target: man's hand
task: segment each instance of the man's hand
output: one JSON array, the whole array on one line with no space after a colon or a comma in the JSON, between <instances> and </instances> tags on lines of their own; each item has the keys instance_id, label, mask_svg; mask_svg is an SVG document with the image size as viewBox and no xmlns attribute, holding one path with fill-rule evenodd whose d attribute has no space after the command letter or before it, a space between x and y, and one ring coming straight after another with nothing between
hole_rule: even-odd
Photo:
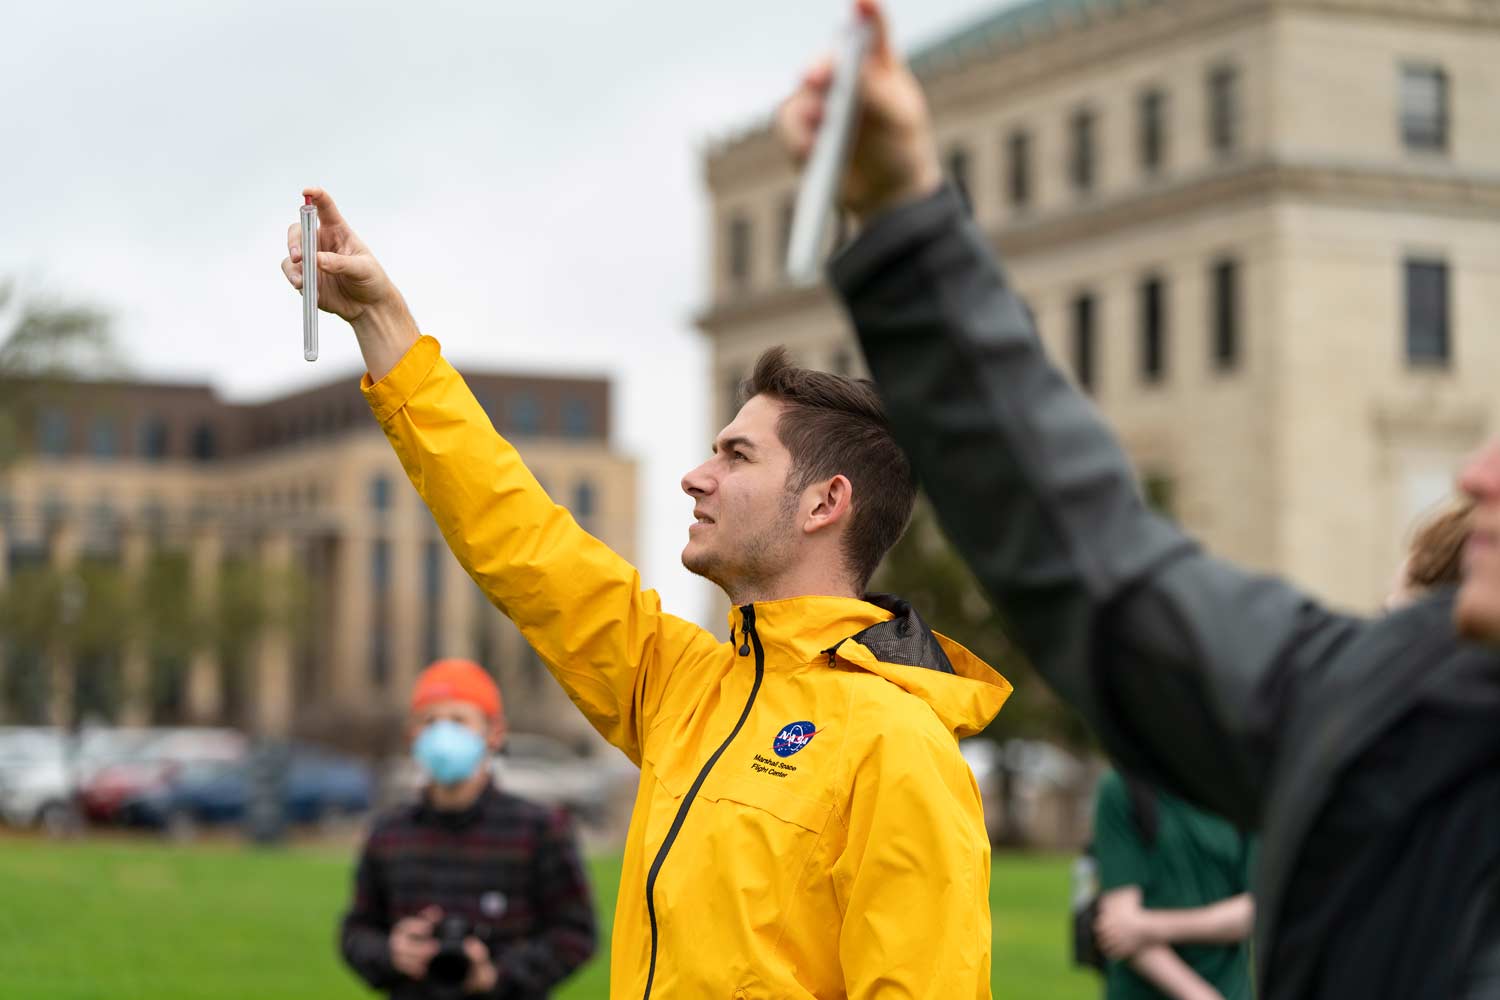
<instances>
[{"instance_id":1,"label":"man's hand","mask_svg":"<svg viewBox=\"0 0 1500 1000\"><path fill-rule=\"evenodd\" d=\"M464 940L464 951L470 961L470 970L463 985L464 992L470 994L483 994L492 992L499 982L499 970L492 960L488 949L480 940L471 936Z\"/></svg>"},{"instance_id":2,"label":"man's hand","mask_svg":"<svg viewBox=\"0 0 1500 1000\"><path fill-rule=\"evenodd\" d=\"M925 98L913 74L892 46L888 25L878 0L855 0L855 16L869 22L873 36L859 82L859 115L851 141L850 160L840 193L840 204L863 222L897 204L931 194L943 181ZM825 59L807 70L797 90L779 107L776 128L787 150L800 167L811 152L824 112L824 105L832 79L832 62Z\"/></svg>"},{"instance_id":3,"label":"man's hand","mask_svg":"<svg viewBox=\"0 0 1500 1000\"><path fill-rule=\"evenodd\" d=\"M396 923L391 932L389 940L392 963L396 970L411 979L418 980L425 978L429 963L439 950L439 945L432 935L437 922L441 917L441 909L429 906L418 915L404 918Z\"/></svg>"},{"instance_id":4,"label":"man's hand","mask_svg":"<svg viewBox=\"0 0 1500 1000\"><path fill-rule=\"evenodd\" d=\"M1148 912L1142 907L1140 890L1135 886L1106 893L1101 899L1094 927L1100 948L1107 957L1114 960L1124 960L1153 945L1162 943L1154 934Z\"/></svg>"},{"instance_id":5,"label":"man's hand","mask_svg":"<svg viewBox=\"0 0 1500 1000\"><path fill-rule=\"evenodd\" d=\"M317 206L319 216L317 265L319 309L336 314L352 323L372 379L376 381L395 365L420 335L403 298L367 246L361 241L343 217L332 198L320 188L306 188L303 193ZM288 256L281 261L281 269L293 288L302 289L301 223L293 223L287 232Z\"/></svg>"}]
</instances>

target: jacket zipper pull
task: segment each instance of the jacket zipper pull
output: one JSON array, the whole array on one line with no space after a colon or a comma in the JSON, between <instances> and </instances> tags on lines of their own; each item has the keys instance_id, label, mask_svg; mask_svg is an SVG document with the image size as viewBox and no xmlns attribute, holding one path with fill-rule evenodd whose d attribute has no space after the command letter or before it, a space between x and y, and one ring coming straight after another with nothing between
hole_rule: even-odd
<instances>
[{"instance_id":1,"label":"jacket zipper pull","mask_svg":"<svg viewBox=\"0 0 1500 1000\"><path fill-rule=\"evenodd\" d=\"M742 611L742 622L740 631L741 637L741 644L737 653L744 658L751 654L750 641L750 631L754 617L753 605L747 605Z\"/></svg>"}]
</instances>

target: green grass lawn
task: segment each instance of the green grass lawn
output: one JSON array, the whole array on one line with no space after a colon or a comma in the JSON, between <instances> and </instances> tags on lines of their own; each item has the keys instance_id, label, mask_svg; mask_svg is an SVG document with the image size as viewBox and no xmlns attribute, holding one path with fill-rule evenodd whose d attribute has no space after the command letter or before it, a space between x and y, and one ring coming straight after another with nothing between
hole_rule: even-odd
<instances>
[{"instance_id":1,"label":"green grass lawn","mask_svg":"<svg viewBox=\"0 0 1500 1000\"><path fill-rule=\"evenodd\" d=\"M324 848L263 852L232 844L173 847L148 841L112 841L57 844L27 839L0 839L0 997L30 1000L360 1000L372 995L345 971L336 953L335 927L349 888L351 859ZM1065 960L1066 858L1003 855L995 860L992 890L996 997L1060 1000L1098 996L1097 979L1069 969ZM593 1000L608 996L608 957L602 948L599 956L555 995L565 1000ZM601 910L601 934L606 943L619 875L619 858L601 858L589 866Z\"/></svg>"}]
</instances>

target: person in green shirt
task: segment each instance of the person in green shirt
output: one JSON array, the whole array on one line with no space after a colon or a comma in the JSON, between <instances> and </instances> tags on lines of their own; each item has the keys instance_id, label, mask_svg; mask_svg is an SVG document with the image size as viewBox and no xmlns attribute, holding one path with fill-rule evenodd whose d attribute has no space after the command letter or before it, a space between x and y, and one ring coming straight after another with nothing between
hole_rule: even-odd
<instances>
[{"instance_id":1,"label":"person in green shirt","mask_svg":"<svg viewBox=\"0 0 1500 1000\"><path fill-rule=\"evenodd\" d=\"M1248 891L1252 841L1228 822L1157 790L1144 787L1110 770L1101 780L1096 799L1093 851L1097 860L1100 894L1095 933L1106 959L1106 1000L1252 1000L1249 946L1255 907Z\"/></svg>"}]
</instances>

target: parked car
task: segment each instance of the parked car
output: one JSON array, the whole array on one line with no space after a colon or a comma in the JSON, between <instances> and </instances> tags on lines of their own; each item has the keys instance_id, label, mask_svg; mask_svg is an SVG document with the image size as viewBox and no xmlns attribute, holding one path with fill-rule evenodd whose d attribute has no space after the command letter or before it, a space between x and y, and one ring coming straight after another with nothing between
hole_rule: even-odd
<instances>
[{"instance_id":1,"label":"parked car","mask_svg":"<svg viewBox=\"0 0 1500 1000\"><path fill-rule=\"evenodd\" d=\"M169 780L121 803L119 819L126 824L156 828L177 836L186 836L203 826L238 824L247 818L254 788L251 767L248 761L202 761L181 765ZM306 824L367 811L373 804L374 783L370 768L359 762L304 749L293 754L282 788L282 805L289 822Z\"/></svg>"},{"instance_id":2,"label":"parked car","mask_svg":"<svg viewBox=\"0 0 1500 1000\"><path fill-rule=\"evenodd\" d=\"M73 736L53 727L13 727L0 729L0 815L8 824L22 827L39 826L53 833L67 832L78 825L79 815L75 794L77 787L110 760L131 752L149 738L149 731L88 728Z\"/></svg>"},{"instance_id":3,"label":"parked car","mask_svg":"<svg viewBox=\"0 0 1500 1000\"><path fill-rule=\"evenodd\" d=\"M96 823L109 823L119 821L121 808L128 801L161 791L169 785L177 771L184 765L198 763L233 763L245 761L249 743L241 733L226 729L195 728L158 730L132 750L101 766L79 784L79 802L86 819Z\"/></svg>"},{"instance_id":4,"label":"parked car","mask_svg":"<svg viewBox=\"0 0 1500 1000\"><path fill-rule=\"evenodd\" d=\"M612 751L591 755L582 754L558 740L538 734L516 733L510 735L500 753L493 758L492 770L500 787L515 795L532 801L565 807L585 823L602 823L608 818L613 807L623 800L628 802L639 773L623 756Z\"/></svg>"}]
</instances>

